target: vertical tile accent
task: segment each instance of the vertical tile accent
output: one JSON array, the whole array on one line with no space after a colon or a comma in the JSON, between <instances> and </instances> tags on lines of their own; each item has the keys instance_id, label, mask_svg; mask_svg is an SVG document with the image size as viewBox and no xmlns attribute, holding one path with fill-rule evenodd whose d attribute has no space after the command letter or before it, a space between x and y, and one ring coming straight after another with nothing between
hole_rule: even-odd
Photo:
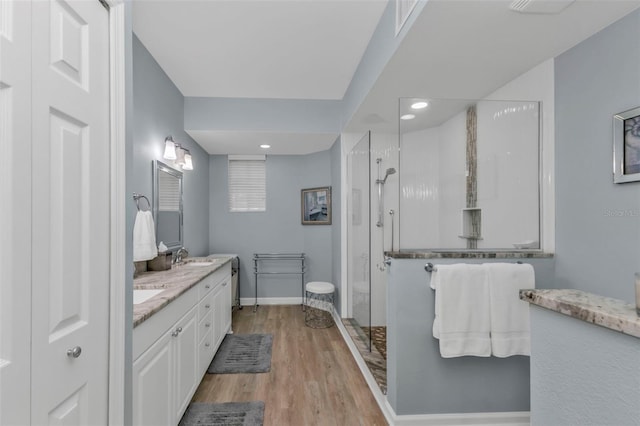
<instances>
[{"instance_id":1,"label":"vertical tile accent","mask_svg":"<svg viewBox=\"0 0 640 426\"><path fill-rule=\"evenodd\" d=\"M474 105L467 108L466 121L467 138L466 143L466 208L477 208L477 121L476 106ZM477 239L474 238L480 236L480 211L473 211L471 215L472 224L471 229L472 238L467 238L467 249L477 249Z\"/></svg>"}]
</instances>

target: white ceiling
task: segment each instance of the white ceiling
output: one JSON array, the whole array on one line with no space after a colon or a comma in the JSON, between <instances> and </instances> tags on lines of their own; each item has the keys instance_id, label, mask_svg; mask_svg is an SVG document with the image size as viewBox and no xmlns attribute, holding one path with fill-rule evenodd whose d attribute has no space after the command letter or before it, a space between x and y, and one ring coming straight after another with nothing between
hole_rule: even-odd
<instances>
[{"instance_id":1,"label":"white ceiling","mask_svg":"<svg viewBox=\"0 0 640 426\"><path fill-rule=\"evenodd\" d=\"M342 99L386 5L386 0L203 0L196 1L138 0L133 2L133 27L135 33L184 96L205 97L299 99Z\"/></svg>"},{"instance_id":2,"label":"white ceiling","mask_svg":"<svg viewBox=\"0 0 640 426\"><path fill-rule=\"evenodd\" d=\"M513 79L546 60L557 56L640 6L639 0L578 0L558 14L519 14L508 9L513 0L429 0L424 9L348 125L347 131L358 132L369 130L390 133L398 132L398 98L407 97L454 99L481 99Z\"/></svg>"},{"instance_id":3,"label":"white ceiling","mask_svg":"<svg viewBox=\"0 0 640 426\"><path fill-rule=\"evenodd\" d=\"M299 155L304 155L329 149L337 139L337 134L327 133L290 133L246 131L241 132L235 131L211 131L185 130L189 135L211 155L239 154ZM270 149L266 150L259 149L260 144L272 145Z\"/></svg>"},{"instance_id":4,"label":"white ceiling","mask_svg":"<svg viewBox=\"0 0 640 426\"><path fill-rule=\"evenodd\" d=\"M204 97L295 99L341 99L345 92L386 4L386 0L246 0L221 1L135 0L133 4L135 33L184 95ZM398 97L421 97L470 99L481 98L543 61L556 56L640 6L639 0L578 0L558 15L528 15L510 11L508 7L512 0L430 0L350 121L346 131L364 131L397 132ZM259 132L191 131L190 135L210 153L263 153L256 146L266 140L283 149L267 153L298 154L324 150L331 146L337 135Z\"/></svg>"}]
</instances>

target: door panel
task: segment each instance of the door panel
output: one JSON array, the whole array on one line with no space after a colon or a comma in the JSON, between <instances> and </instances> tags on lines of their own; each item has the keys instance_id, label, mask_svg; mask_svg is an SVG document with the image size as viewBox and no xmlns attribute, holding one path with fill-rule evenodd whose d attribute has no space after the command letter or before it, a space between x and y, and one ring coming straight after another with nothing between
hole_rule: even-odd
<instances>
[{"instance_id":1,"label":"door panel","mask_svg":"<svg viewBox=\"0 0 640 426\"><path fill-rule=\"evenodd\" d=\"M0 425L29 424L31 327L31 164L31 61L29 53L31 46L31 3L0 1L0 154L0 197L2 201L0 209L0 282Z\"/></svg>"},{"instance_id":2,"label":"door panel","mask_svg":"<svg viewBox=\"0 0 640 426\"><path fill-rule=\"evenodd\" d=\"M34 169L32 192L33 217L32 308L33 312L32 421L37 424L106 424L108 403L109 213L109 138L108 11L97 1L75 1L52 0L32 2L33 38L32 70L33 74L32 128L33 136L32 162ZM66 353L73 348L81 348L77 358Z\"/></svg>"}]
</instances>

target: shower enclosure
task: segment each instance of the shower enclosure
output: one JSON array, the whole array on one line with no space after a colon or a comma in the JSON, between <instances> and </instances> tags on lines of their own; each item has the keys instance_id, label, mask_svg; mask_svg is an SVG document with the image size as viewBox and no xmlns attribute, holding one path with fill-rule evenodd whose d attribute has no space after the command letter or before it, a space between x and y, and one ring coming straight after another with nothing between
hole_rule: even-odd
<instances>
[{"instance_id":1,"label":"shower enclosure","mask_svg":"<svg viewBox=\"0 0 640 426\"><path fill-rule=\"evenodd\" d=\"M371 346L371 335L369 331L371 326L371 283L370 279L371 265L370 257L371 245L370 224L371 208L369 184L370 178L370 132L367 132L349 153L348 160L348 177L350 185L349 205L350 219L347 227L349 264L348 273L349 278L348 295L349 305L348 320L358 338L364 343L366 348L370 350Z\"/></svg>"}]
</instances>

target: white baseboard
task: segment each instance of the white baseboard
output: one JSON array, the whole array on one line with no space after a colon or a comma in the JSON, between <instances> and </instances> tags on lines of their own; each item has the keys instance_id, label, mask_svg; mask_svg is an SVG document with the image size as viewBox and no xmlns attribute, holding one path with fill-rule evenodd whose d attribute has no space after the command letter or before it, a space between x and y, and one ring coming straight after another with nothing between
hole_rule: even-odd
<instances>
[{"instance_id":1,"label":"white baseboard","mask_svg":"<svg viewBox=\"0 0 640 426\"><path fill-rule=\"evenodd\" d=\"M258 305L302 305L302 297L270 297L260 298L257 299ZM250 297L248 298L241 298L240 301L241 306L253 306L255 302L255 298Z\"/></svg>"},{"instance_id":2,"label":"white baseboard","mask_svg":"<svg viewBox=\"0 0 640 426\"><path fill-rule=\"evenodd\" d=\"M530 426L530 412L508 412L486 413L466 413L444 414L410 415L396 415L393 409L387 402L388 408L391 412L393 421L389 424L396 426Z\"/></svg>"}]
</instances>

